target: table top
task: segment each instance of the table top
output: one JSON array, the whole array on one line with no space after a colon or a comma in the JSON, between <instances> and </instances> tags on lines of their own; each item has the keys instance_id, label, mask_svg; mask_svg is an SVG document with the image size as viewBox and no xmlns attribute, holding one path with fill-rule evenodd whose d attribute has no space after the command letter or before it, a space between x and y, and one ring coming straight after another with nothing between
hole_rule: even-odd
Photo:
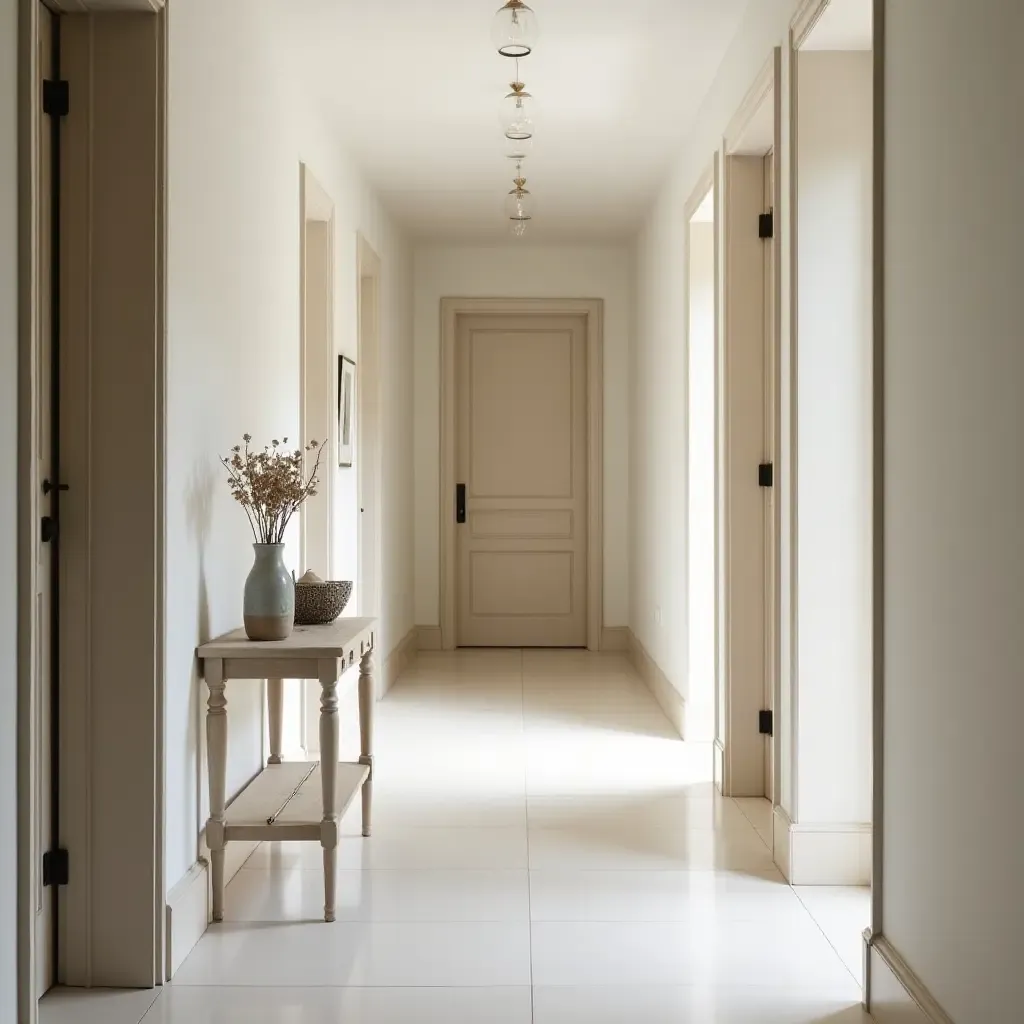
<instances>
[{"instance_id":1,"label":"table top","mask_svg":"<svg viewBox=\"0 0 1024 1024\"><path fill-rule=\"evenodd\" d=\"M311 659L346 658L353 652L361 654L360 648L373 647L376 618L339 618L332 624L311 626L295 626L291 635L282 641L253 641L248 639L243 629L237 629L200 646L197 650L199 659L239 659L252 658Z\"/></svg>"}]
</instances>

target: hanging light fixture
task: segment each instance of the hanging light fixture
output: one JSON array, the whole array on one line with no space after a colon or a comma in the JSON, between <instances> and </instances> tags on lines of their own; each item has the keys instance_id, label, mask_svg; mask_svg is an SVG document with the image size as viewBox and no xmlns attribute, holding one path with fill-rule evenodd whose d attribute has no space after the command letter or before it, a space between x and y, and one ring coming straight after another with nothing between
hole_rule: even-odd
<instances>
[{"instance_id":1,"label":"hanging light fixture","mask_svg":"<svg viewBox=\"0 0 1024 1024\"><path fill-rule=\"evenodd\" d=\"M527 56L532 52L538 37L537 19L533 10L522 0L508 0L495 14L492 29L492 40L499 54L506 57L519 58Z\"/></svg>"},{"instance_id":2,"label":"hanging light fixture","mask_svg":"<svg viewBox=\"0 0 1024 1024\"><path fill-rule=\"evenodd\" d=\"M531 194L526 187L526 180L522 175L521 164L517 164L517 175L514 181L514 188L507 194L505 202L505 212L509 219L513 234L517 237L521 237L525 232L528 224L532 218L532 211L533 207Z\"/></svg>"},{"instance_id":3,"label":"hanging light fixture","mask_svg":"<svg viewBox=\"0 0 1024 1024\"><path fill-rule=\"evenodd\" d=\"M534 97L526 90L524 83L517 80L511 84L511 91L504 97L501 107L501 124L506 137L510 142L521 143L532 139L534 133L535 107Z\"/></svg>"}]
</instances>

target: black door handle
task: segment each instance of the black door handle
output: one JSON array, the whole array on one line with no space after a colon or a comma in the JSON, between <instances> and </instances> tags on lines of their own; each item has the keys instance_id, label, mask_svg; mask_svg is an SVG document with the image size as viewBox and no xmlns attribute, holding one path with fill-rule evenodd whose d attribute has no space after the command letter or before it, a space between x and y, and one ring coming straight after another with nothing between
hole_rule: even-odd
<instances>
[{"instance_id":1,"label":"black door handle","mask_svg":"<svg viewBox=\"0 0 1024 1024\"><path fill-rule=\"evenodd\" d=\"M466 521L466 485L462 483L456 484L456 522L463 525Z\"/></svg>"}]
</instances>

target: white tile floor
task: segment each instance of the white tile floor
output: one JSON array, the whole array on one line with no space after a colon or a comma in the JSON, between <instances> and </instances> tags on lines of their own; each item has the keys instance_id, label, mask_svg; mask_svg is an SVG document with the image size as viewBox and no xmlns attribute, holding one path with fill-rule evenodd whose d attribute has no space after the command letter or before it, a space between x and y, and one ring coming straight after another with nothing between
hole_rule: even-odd
<instances>
[{"instance_id":1,"label":"white tile floor","mask_svg":"<svg viewBox=\"0 0 1024 1024\"><path fill-rule=\"evenodd\" d=\"M469 651L424 655L379 707L376 738L375 835L360 840L357 810L344 823L336 925L323 924L320 848L309 844L261 847L229 887L225 923L212 927L162 994L56 995L44 1001L43 1024L184 1024L577 1024L859 1024L860 931L866 923L866 894L858 890L800 890L786 886L772 864L767 802L723 800L709 783L710 750L681 743L624 658L573 652ZM353 697L346 698L345 757L357 747Z\"/></svg>"}]
</instances>

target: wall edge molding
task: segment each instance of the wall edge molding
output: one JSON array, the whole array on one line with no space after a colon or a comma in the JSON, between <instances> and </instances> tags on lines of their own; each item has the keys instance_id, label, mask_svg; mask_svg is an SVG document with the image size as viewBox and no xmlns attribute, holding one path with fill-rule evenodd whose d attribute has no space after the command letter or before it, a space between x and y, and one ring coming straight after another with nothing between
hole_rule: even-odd
<instances>
[{"instance_id":1,"label":"wall edge molding","mask_svg":"<svg viewBox=\"0 0 1024 1024\"><path fill-rule=\"evenodd\" d=\"M170 980L205 933L212 919L212 899L209 866L209 853L204 833L200 840L200 857L168 893L166 907L166 978ZM225 885L235 877L255 851L259 844L254 842L232 842L226 845L225 862Z\"/></svg>"},{"instance_id":2,"label":"wall edge molding","mask_svg":"<svg viewBox=\"0 0 1024 1024\"><path fill-rule=\"evenodd\" d=\"M951 1018L884 935L872 935L869 929L864 932L866 967L866 1005L877 1024L955 1024Z\"/></svg>"},{"instance_id":3,"label":"wall edge molding","mask_svg":"<svg viewBox=\"0 0 1024 1024\"><path fill-rule=\"evenodd\" d=\"M380 679L381 683L378 699L386 695L397 680L413 661L420 647L419 640L419 627L413 626L385 658Z\"/></svg>"},{"instance_id":4,"label":"wall edge molding","mask_svg":"<svg viewBox=\"0 0 1024 1024\"><path fill-rule=\"evenodd\" d=\"M414 627L417 639L417 647L418 651L440 651L443 649L441 625L419 625Z\"/></svg>"},{"instance_id":5,"label":"wall edge molding","mask_svg":"<svg viewBox=\"0 0 1024 1024\"><path fill-rule=\"evenodd\" d=\"M627 626L602 626L601 650L607 652L631 652L631 632Z\"/></svg>"},{"instance_id":6,"label":"wall edge molding","mask_svg":"<svg viewBox=\"0 0 1024 1024\"><path fill-rule=\"evenodd\" d=\"M680 738L685 738L685 701L630 628L627 628L629 658L635 669L670 722L679 734Z\"/></svg>"},{"instance_id":7,"label":"wall edge molding","mask_svg":"<svg viewBox=\"0 0 1024 1024\"><path fill-rule=\"evenodd\" d=\"M773 812L773 842L775 863L790 885L823 885L862 886L871 884L873 827L867 822L793 822L784 807L776 806Z\"/></svg>"}]
</instances>

